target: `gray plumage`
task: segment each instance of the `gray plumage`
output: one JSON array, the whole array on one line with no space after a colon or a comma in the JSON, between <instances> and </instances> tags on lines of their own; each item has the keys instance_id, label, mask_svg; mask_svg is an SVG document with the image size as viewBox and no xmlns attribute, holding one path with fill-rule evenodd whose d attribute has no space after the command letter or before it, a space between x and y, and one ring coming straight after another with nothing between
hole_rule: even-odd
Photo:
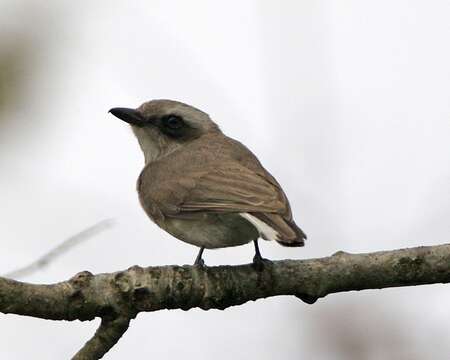
<instances>
[{"instance_id":1,"label":"gray plumage","mask_svg":"<svg viewBox=\"0 0 450 360\"><path fill-rule=\"evenodd\" d=\"M144 153L146 164L138 179L137 189L142 207L151 219L162 228L180 240L204 248L218 248L241 245L254 241L260 236L268 240L275 240L284 246L303 246L306 236L294 222L288 200L277 181L266 171L252 152L239 142L224 135L207 114L191 106L171 100L155 100L145 103L137 109L115 108L110 110L114 115L130 123Z\"/></svg>"}]
</instances>

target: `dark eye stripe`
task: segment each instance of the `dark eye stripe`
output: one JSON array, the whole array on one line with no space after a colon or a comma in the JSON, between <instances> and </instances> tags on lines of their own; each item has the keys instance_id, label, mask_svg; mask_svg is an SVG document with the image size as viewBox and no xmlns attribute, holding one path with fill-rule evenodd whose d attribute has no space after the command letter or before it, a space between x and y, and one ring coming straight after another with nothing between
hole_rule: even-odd
<instances>
[{"instance_id":1,"label":"dark eye stripe","mask_svg":"<svg viewBox=\"0 0 450 360\"><path fill-rule=\"evenodd\" d=\"M186 135L186 131L187 131L189 127L187 125L184 121L182 117L175 115L171 114L162 118L160 124L160 128L161 132L170 137L176 139L181 138Z\"/></svg>"},{"instance_id":2,"label":"dark eye stripe","mask_svg":"<svg viewBox=\"0 0 450 360\"><path fill-rule=\"evenodd\" d=\"M172 115L170 117L169 115L165 121L165 126L166 126L172 129L178 129L184 126L184 122L183 121L180 117Z\"/></svg>"}]
</instances>

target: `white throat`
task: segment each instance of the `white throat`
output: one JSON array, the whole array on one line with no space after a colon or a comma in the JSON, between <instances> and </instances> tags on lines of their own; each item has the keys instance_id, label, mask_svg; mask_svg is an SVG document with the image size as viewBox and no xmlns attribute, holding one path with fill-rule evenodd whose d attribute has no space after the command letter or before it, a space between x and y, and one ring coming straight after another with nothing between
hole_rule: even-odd
<instances>
[{"instance_id":1,"label":"white throat","mask_svg":"<svg viewBox=\"0 0 450 360\"><path fill-rule=\"evenodd\" d=\"M169 154L178 149L180 145L174 142L170 142L166 140L155 130L151 128L138 128L133 126L132 129L137 138L145 159L145 164L147 164L157 160Z\"/></svg>"}]
</instances>

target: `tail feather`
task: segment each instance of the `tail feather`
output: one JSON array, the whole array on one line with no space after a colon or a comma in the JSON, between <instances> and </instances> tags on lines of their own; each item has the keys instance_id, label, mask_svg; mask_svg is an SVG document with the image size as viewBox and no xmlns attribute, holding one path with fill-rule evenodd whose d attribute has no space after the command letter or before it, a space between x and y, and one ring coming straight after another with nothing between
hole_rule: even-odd
<instances>
[{"instance_id":1,"label":"tail feather","mask_svg":"<svg viewBox=\"0 0 450 360\"><path fill-rule=\"evenodd\" d=\"M292 220L288 220L282 217L281 215L272 213L243 213L241 215L251 222L258 230L262 238L266 240L275 240L281 245L291 247L297 247L304 246L304 242L307 238L305 234Z\"/></svg>"},{"instance_id":2,"label":"tail feather","mask_svg":"<svg viewBox=\"0 0 450 360\"><path fill-rule=\"evenodd\" d=\"M290 247L301 247L305 245L305 241L307 238L306 234L304 233L302 229L297 226L294 221L293 221L288 222L288 223L291 229L295 232L296 236L294 239L290 239L287 241L284 239L277 240L278 243L283 246Z\"/></svg>"}]
</instances>

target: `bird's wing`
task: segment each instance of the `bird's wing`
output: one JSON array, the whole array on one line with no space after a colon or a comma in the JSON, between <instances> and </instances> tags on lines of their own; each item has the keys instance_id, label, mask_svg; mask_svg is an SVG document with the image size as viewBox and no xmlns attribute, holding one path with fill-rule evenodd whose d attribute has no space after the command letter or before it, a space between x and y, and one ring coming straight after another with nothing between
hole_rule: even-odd
<instances>
[{"instance_id":1,"label":"bird's wing","mask_svg":"<svg viewBox=\"0 0 450 360\"><path fill-rule=\"evenodd\" d=\"M262 176L244 167L235 164L231 167L223 168L218 168L203 174L196 179L194 186L185 196L179 205L181 212L192 211L240 212L267 212L284 213L286 209L285 197L281 190L269 182Z\"/></svg>"},{"instance_id":2,"label":"bird's wing","mask_svg":"<svg viewBox=\"0 0 450 360\"><path fill-rule=\"evenodd\" d=\"M264 238L268 240L276 240L286 246L301 246L306 236L293 222L289 204L284 193L276 181L263 169L259 172L235 163L216 168L197 177L190 190L186 191L178 206L180 215L195 212L228 212L239 213L256 227Z\"/></svg>"},{"instance_id":3,"label":"bird's wing","mask_svg":"<svg viewBox=\"0 0 450 360\"><path fill-rule=\"evenodd\" d=\"M254 225L259 231L263 238L274 239L286 246L301 246L306 237L293 221L289 203L279 184L262 166L257 159L245 146L234 140L221 136L216 136L210 141L194 142L189 149L175 152L163 161L156 161L147 165L144 169L138 181L138 190L141 203L146 211L156 223L164 221L165 217L178 218L197 217L200 212L227 213L238 213Z\"/></svg>"}]
</instances>

